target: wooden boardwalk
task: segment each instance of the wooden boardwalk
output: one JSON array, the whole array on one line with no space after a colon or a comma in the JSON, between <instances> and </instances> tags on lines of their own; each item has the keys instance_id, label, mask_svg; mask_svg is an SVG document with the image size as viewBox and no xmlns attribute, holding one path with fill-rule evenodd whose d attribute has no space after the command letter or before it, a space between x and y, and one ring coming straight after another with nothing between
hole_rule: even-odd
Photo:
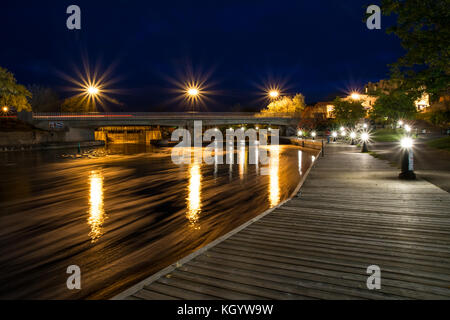
<instances>
[{"instance_id":1,"label":"wooden boardwalk","mask_svg":"<svg viewBox=\"0 0 450 320\"><path fill-rule=\"evenodd\" d=\"M318 161L297 196L256 221L248 224L233 234L220 239L115 297L129 299L450 299L450 194L423 180L409 182L397 180L398 171L386 162L361 153L353 146L333 145L326 148L326 155ZM381 290L369 290L366 285L368 275L366 270L371 264L381 267Z\"/></svg>"}]
</instances>

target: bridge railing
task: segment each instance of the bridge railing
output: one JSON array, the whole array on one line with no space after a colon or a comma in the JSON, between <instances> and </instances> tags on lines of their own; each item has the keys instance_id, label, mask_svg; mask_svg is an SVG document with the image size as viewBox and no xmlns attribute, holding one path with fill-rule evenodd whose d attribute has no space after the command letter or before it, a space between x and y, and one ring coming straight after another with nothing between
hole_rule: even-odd
<instances>
[{"instance_id":1,"label":"bridge railing","mask_svg":"<svg viewBox=\"0 0 450 320\"><path fill-rule=\"evenodd\" d=\"M33 113L32 116L34 120L75 120L122 119L204 119L216 119L220 118L237 119L274 118L283 118L287 119L298 118L300 117L298 113L262 113L240 112L124 112L86 113L60 113L54 112L52 113Z\"/></svg>"}]
</instances>

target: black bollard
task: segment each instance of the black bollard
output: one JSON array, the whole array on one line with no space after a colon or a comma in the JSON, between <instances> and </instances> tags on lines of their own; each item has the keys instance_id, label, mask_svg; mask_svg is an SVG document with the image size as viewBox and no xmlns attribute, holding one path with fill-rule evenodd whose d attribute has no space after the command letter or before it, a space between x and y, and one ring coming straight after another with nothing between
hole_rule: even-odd
<instances>
[{"instance_id":1,"label":"black bollard","mask_svg":"<svg viewBox=\"0 0 450 320\"><path fill-rule=\"evenodd\" d=\"M413 151L409 148L407 148L403 150L402 160L402 164L401 168L402 172L399 175L399 179L408 180L415 180L416 176L413 170Z\"/></svg>"}]
</instances>

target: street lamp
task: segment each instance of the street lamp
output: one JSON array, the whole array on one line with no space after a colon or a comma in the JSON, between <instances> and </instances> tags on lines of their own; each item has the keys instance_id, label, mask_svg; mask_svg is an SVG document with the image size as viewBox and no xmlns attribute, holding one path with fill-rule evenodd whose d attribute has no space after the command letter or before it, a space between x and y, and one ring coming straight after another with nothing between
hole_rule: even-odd
<instances>
[{"instance_id":1,"label":"street lamp","mask_svg":"<svg viewBox=\"0 0 450 320\"><path fill-rule=\"evenodd\" d=\"M399 119L398 124L400 128L403 126L404 122L401 120L400 121Z\"/></svg>"},{"instance_id":2,"label":"street lamp","mask_svg":"<svg viewBox=\"0 0 450 320\"><path fill-rule=\"evenodd\" d=\"M355 92L351 94L351 98L354 100L360 100L361 97L359 93Z\"/></svg>"},{"instance_id":3,"label":"street lamp","mask_svg":"<svg viewBox=\"0 0 450 320\"><path fill-rule=\"evenodd\" d=\"M404 127L406 132L409 134L411 131L411 127L409 125L405 125L405 127Z\"/></svg>"},{"instance_id":4,"label":"street lamp","mask_svg":"<svg viewBox=\"0 0 450 320\"><path fill-rule=\"evenodd\" d=\"M196 97L199 93L199 90L196 88L188 88L187 93L188 95L192 97Z\"/></svg>"},{"instance_id":5,"label":"street lamp","mask_svg":"<svg viewBox=\"0 0 450 320\"><path fill-rule=\"evenodd\" d=\"M362 147L361 152L365 153L369 151L367 145L367 143L369 139L369 134L367 132L363 132L361 135L361 140L363 143Z\"/></svg>"},{"instance_id":6,"label":"street lamp","mask_svg":"<svg viewBox=\"0 0 450 320\"><path fill-rule=\"evenodd\" d=\"M5 113L6 113L10 110L9 109L7 106L3 106L5 107L2 107L2 111Z\"/></svg>"},{"instance_id":7,"label":"street lamp","mask_svg":"<svg viewBox=\"0 0 450 320\"><path fill-rule=\"evenodd\" d=\"M355 145L355 141L354 141L356 137L356 133L355 132L351 132L350 135L351 141L351 145Z\"/></svg>"},{"instance_id":8,"label":"street lamp","mask_svg":"<svg viewBox=\"0 0 450 320\"><path fill-rule=\"evenodd\" d=\"M87 90L86 88L88 94L91 95L96 95L100 92L99 91L98 87L93 86L89 86L88 88L87 86Z\"/></svg>"},{"instance_id":9,"label":"street lamp","mask_svg":"<svg viewBox=\"0 0 450 320\"><path fill-rule=\"evenodd\" d=\"M365 129L368 127L366 123L364 123L363 126L364 130Z\"/></svg>"},{"instance_id":10,"label":"street lamp","mask_svg":"<svg viewBox=\"0 0 450 320\"><path fill-rule=\"evenodd\" d=\"M413 153L412 149L413 145L413 140L409 137L405 137L401 139L400 143L403 150L401 172L399 175L399 179L410 180L415 180L416 176L413 170Z\"/></svg>"},{"instance_id":11,"label":"street lamp","mask_svg":"<svg viewBox=\"0 0 450 320\"><path fill-rule=\"evenodd\" d=\"M316 134L316 133L314 130L311 134L311 135L313 139L314 140L315 140Z\"/></svg>"},{"instance_id":12,"label":"street lamp","mask_svg":"<svg viewBox=\"0 0 450 320\"><path fill-rule=\"evenodd\" d=\"M279 97L280 93L278 90L273 90L269 91L269 96L271 99L275 99Z\"/></svg>"},{"instance_id":13,"label":"street lamp","mask_svg":"<svg viewBox=\"0 0 450 320\"><path fill-rule=\"evenodd\" d=\"M297 137L302 137L303 133L303 131L302 130L298 130L297 135L299 136Z\"/></svg>"},{"instance_id":14,"label":"street lamp","mask_svg":"<svg viewBox=\"0 0 450 320\"><path fill-rule=\"evenodd\" d=\"M335 142L336 141L337 133L338 132L334 131L332 133L333 141Z\"/></svg>"}]
</instances>

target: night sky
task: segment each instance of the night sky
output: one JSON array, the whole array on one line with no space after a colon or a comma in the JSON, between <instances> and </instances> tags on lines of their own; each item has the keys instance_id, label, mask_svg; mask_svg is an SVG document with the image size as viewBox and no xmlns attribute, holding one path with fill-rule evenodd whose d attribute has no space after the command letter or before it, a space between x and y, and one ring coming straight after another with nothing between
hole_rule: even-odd
<instances>
[{"instance_id":1,"label":"night sky","mask_svg":"<svg viewBox=\"0 0 450 320\"><path fill-rule=\"evenodd\" d=\"M0 66L5 67L14 73L21 84L38 84L53 87L63 98L74 94L65 88L72 85L60 73L76 77L76 69L83 70L83 59L103 71L113 65L111 89L118 89L112 96L121 102L120 106L106 105L107 110L151 111L182 110L184 105L174 100L178 97L173 80L183 82L189 70L206 81L211 92L206 105L206 110L238 110L235 104L241 104L241 110L264 106L261 96L262 87L276 83L282 84L283 92L288 94L303 93L308 103L327 100L354 89L360 89L369 81L377 81L388 76L388 64L393 62L404 53L396 36L386 34L386 29L394 20L382 17L382 30L368 30L362 19L368 4L379 4L379 1L356 0L346 1L332 0L296 1L216 1L83 1L73 0L68 1L3 1L0 5ZM80 32L66 29L66 9L71 3L81 7L82 23Z\"/></svg>"}]
</instances>

